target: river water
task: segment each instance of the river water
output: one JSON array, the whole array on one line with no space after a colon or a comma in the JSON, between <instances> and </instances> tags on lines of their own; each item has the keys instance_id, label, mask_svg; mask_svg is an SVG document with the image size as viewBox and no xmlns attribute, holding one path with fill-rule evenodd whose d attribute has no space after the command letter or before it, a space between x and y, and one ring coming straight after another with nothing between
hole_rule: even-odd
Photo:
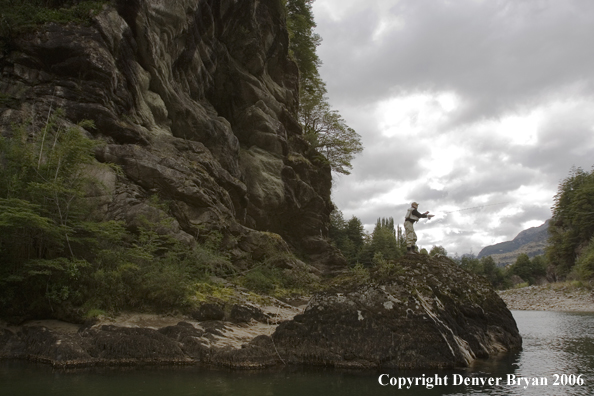
<instances>
[{"instance_id":1,"label":"river water","mask_svg":"<svg viewBox=\"0 0 594 396\"><path fill-rule=\"evenodd\" d=\"M310 369L288 368L265 372L212 370L190 368L113 369L55 370L48 366L21 362L0 362L0 396L97 396L102 395L183 396L265 396L404 395L571 395L594 395L594 314L523 311L512 311L523 338L523 352L496 360L483 361L466 370L353 372L328 369ZM380 381L385 384L392 382L397 385L380 385ZM413 383L408 390L410 382L404 383L409 378Z\"/></svg>"}]
</instances>

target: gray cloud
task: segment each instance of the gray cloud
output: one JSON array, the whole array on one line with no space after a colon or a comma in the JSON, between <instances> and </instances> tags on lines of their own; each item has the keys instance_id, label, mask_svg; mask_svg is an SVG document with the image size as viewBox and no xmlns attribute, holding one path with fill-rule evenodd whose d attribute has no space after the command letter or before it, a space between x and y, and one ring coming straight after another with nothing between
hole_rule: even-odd
<instances>
[{"instance_id":1,"label":"gray cloud","mask_svg":"<svg viewBox=\"0 0 594 396\"><path fill-rule=\"evenodd\" d=\"M484 245L514 238L528 221L543 221L550 217L550 207L558 182L567 176L571 165L591 168L594 149L594 57L590 41L594 34L594 3L586 0L551 1L545 0L461 0L453 2L428 0L377 0L365 8L358 2L353 13L334 0L316 0L315 4L329 2L340 8L342 14L316 13L318 31L324 40L318 51L324 63L320 72L327 83L330 102L362 136L365 150L354 162L352 175L337 180L333 197L342 211L358 216L365 224L374 224L377 218L392 216L397 219L404 215L410 199L421 201L424 209L437 213L477 206L477 202L494 203L512 201L508 204L451 214L419 225L423 246L438 244L461 254L473 250L476 254ZM392 98L421 93L430 95L445 92L455 93L458 107L432 124L420 125L413 136L398 135L388 138L382 130L381 120L373 119L379 104ZM534 135L536 143L514 141L512 134L493 127L509 116L523 117L529 114L541 114ZM429 179L427 165L434 154L428 147L445 150L455 148L463 153L446 174ZM389 18L397 21L396 28L377 36L377 28ZM442 105L435 100L426 104L426 109L439 113ZM396 186L402 197L392 197L393 203L384 200ZM413 124L419 111L413 108L407 116ZM520 212L509 216L511 209L516 209ZM393 4L382 8L378 4Z\"/></svg>"},{"instance_id":2,"label":"gray cloud","mask_svg":"<svg viewBox=\"0 0 594 396\"><path fill-rule=\"evenodd\" d=\"M370 10L336 21L318 21L321 35L330 45L319 47L324 64L321 71L337 104L361 101L376 101L398 92L435 91L455 91L464 98L465 105L459 115L459 121L496 116L505 110L540 100L543 96L556 94L560 88L572 87L579 92L592 92L591 76L594 65L594 51L585 50L585 44L594 34L594 3L587 1L544 2L536 1L476 1L436 2L432 0L397 1L390 11L393 17L404 21L403 27L389 33L378 41L373 41L373 32L380 19L379 15L372 15Z\"/></svg>"}]
</instances>

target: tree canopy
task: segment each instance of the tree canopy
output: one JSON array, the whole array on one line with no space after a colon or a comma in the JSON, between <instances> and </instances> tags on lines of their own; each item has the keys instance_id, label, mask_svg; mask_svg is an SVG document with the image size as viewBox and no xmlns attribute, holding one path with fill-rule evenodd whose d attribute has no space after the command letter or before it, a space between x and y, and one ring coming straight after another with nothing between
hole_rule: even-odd
<instances>
[{"instance_id":1,"label":"tree canopy","mask_svg":"<svg viewBox=\"0 0 594 396\"><path fill-rule=\"evenodd\" d=\"M338 111L332 109L328 102L326 86L319 74L319 67L322 63L315 51L321 42L321 37L314 32L315 24L312 9L313 0L287 0L286 4L287 12L287 23L290 41L289 49L300 70L300 97L299 120L303 127L305 137L313 148L325 157L335 173L350 174L354 157L363 150L360 136L354 129L350 128Z\"/></svg>"},{"instance_id":2,"label":"tree canopy","mask_svg":"<svg viewBox=\"0 0 594 396\"><path fill-rule=\"evenodd\" d=\"M588 252L591 241L594 236L594 170L587 172L580 168L572 168L568 177L559 184L557 193L554 198L553 214L549 229L549 236L547 252L549 260L555 267L559 275L564 276L570 273L578 258ZM585 258L581 262L582 266L587 266Z\"/></svg>"}]
</instances>

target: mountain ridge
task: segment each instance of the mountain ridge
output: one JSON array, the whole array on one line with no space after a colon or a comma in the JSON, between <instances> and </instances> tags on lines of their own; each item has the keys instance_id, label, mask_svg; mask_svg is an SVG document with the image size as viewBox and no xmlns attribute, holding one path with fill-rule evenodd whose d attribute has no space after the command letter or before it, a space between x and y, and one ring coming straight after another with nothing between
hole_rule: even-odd
<instances>
[{"instance_id":1,"label":"mountain ridge","mask_svg":"<svg viewBox=\"0 0 594 396\"><path fill-rule=\"evenodd\" d=\"M544 253L548 237L548 229L550 218L541 225L537 227L532 227L522 231L511 241L506 241L484 247L478 254L477 258L491 256L499 266L505 266L513 263L518 255L525 252L530 258Z\"/></svg>"}]
</instances>

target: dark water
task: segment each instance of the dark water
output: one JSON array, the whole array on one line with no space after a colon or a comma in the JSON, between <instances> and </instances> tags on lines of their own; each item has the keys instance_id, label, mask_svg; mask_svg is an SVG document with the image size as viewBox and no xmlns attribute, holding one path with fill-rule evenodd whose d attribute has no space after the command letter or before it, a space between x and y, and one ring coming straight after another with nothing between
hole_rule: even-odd
<instances>
[{"instance_id":1,"label":"dark water","mask_svg":"<svg viewBox=\"0 0 594 396\"><path fill-rule=\"evenodd\" d=\"M171 396L234 395L258 396L275 395L289 396L298 395L310 396L327 395L512 395L594 395L594 314L513 311L524 341L524 349L521 353L501 359L480 362L470 369L455 371L407 371L353 372L324 369L287 369L263 372L233 372L218 370L200 370L196 368L128 369L103 369L64 371L54 370L49 367L21 362L0 362L0 396L46 395L51 396L140 395L144 396L163 395ZM377 382L380 374L389 374L381 378L387 383L389 377L398 378L408 377L419 382L408 389L400 389L396 386L382 386ZM539 385L522 383L518 385L517 377L538 378ZM453 381L480 381L481 377L486 381L485 385L454 384ZM508 375L516 375L516 385L508 383ZM441 384L428 384L436 376L441 380ZM499 385L488 386L488 381L495 383L500 378Z\"/></svg>"}]
</instances>

